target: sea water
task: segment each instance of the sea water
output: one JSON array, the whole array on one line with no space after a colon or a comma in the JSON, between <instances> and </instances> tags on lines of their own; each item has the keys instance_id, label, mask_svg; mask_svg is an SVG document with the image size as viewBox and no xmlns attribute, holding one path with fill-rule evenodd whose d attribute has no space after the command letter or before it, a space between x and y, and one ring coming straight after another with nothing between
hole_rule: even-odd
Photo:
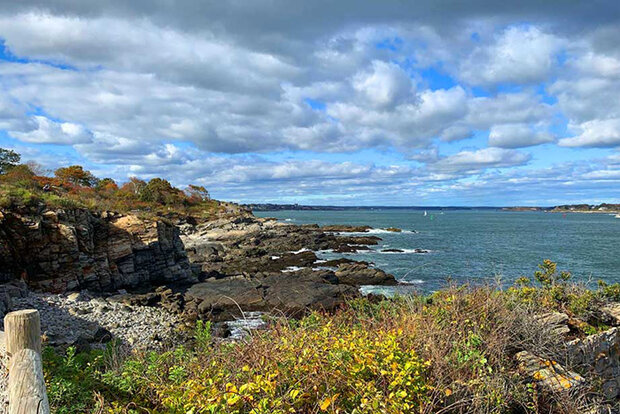
<instances>
[{"instance_id":1,"label":"sea water","mask_svg":"<svg viewBox=\"0 0 620 414\"><path fill-rule=\"evenodd\" d=\"M292 224L340 224L372 226L375 230L365 233L379 236L383 240L376 246L371 246L372 250L351 254L336 254L332 252L317 252L321 260L342 257L371 262L377 267L395 275L397 279L423 291L432 291L444 286L448 280L481 282L501 280L506 285L521 276L531 276L544 259L550 259L558 263L558 269L572 272L574 280L594 283L601 279L609 283L620 282L620 219L608 214L597 214L494 211L496 210L430 211L425 215L422 209L375 209L370 210L317 211L282 211L254 212L259 217L274 217ZM394 233L383 230L390 227L402 228L403 233ZM402 249L404 253L385 253L383 249ZM425 249L430 253L415 253L415 249Z\"/></svg>"}]
</instances>

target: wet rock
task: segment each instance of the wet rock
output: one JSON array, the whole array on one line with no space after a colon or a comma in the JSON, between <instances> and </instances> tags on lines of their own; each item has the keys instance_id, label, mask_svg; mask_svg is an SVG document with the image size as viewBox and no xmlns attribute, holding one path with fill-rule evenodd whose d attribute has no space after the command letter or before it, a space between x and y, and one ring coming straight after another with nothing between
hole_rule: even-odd
<instances>
[{"instance_id":1,"label":"wet rock","mask_svg":"<svg viewBox=\"0 0 620 414\"><path fill-rule=\"evenodd\" d=\"M187 312L192 313L192 307L196 314L215 320L225 320L240 315L242 311L256 311L283 312L288 315L299 315L311 309L333 310L337 307L345 303L347 298L360 295L356 289L350 286L336 285L339 281L332 271L315 271L304 269L296 272L273 274L267 274L253 278L245 277L233 277L209 280L192 286L185 294Z\"/></svg>"},{"instance_id":2,"label":"wet rock","mask_svg":"<svg viewBox=\"0 0 620 414\"><path fill-rule=\"evenodd\" d=\"M287 254L273 261L277 267L272 270L280 270L289 267L293 266L298 267L306 267L310 266L316 262L318 258L314 252L310 251L307 251L294 254Z\"/></svg>"},{"instance_id":3,"label":"wet rock","mask_svg":"<svg viewBox=\"0 0 620 414\"><path fill-rule=\"evenodd\" d=\"M399 233L402 232L402 229L393 227L390 227L385 229L386 231Z\"/></svg>"},{"instance_id":4,"label":"wet rock","mask_svg":"<svg viewBox=\"0 0 620 414\"><path fill-rule=\"evenodd\" d=\"M335 254L336 253L355 253L361 250L369 250L371 249L366 246L361 245L355 246L344 244L343 244L334 249Z\"/></svg>"},{"instance_id":5,"label":"wet rock","mask_svg":"<svg viewBox=\"0 0 620 414\"><path fill-rule=\"evenodd\" d=\"M385 249L381 250L382 252L387 253L402 253L405 251L401 249L395 249L391 248L389 249Z\"/></svg>"},{"instance_id":6,"label":"wet rock","mask_svg":"<svg viewBox=\"0 0 620 414\"><path fill-rule=\"evenodd\" d=\"M346 258L337 258L339 259L328 260L319 264L322 266L327 267L337 267L342 264L355 263L356 261ZM357 262L358 263L366 263L364 262Z\"/></svg>"},{"instance_id":7,"label":"wet rock","mask_svg":"<svg viewBox=\"0 0 620 414\"><path fill-rule=\"evenodd\" d=\"M362 245L366 246L371 245L377 245L382 239L376 236L342 236L337 239L341 244L354 245Z\"/></svg>"},{"instance_id":8,"label":"wet rock","mask_svg":"<svg viewBox=\"0 0 620 414\"><path fill-rule=\"evenodd\" d=\"M353 232L367 232L373 228L369 226L361 226L339 225L326 225L321 227L321 230L327 232L338 232L342 233Z\"/></svg>"},{"instance_id":9,"label":"wet rock","mask_svg":"<svg viewBox=\"0 0 620 414\"><path fill-rule=\"evenodd\" d=\"M223 320L230 319L233 315L237 315L243 310L261 310L265 308L265 303L260 282L246 277L231 277L223 279L212 279L192 286L185 294L185 301L189 307L188 312L194 312L203 317L215 320Z\"/></svg>"},{"instance_id":10,"label":"wet rock","mask_svg":"<svg viewBox=\"0 0 620 414\"><path fill-rule=\"evenodd\" d=\"M355 263L340 264L335 274L339 281L339 283L356 286L363 285L396 285L397 282L393 275L388 274L380 269L370 267L366 264L357 262Z\"/></svg>"},{"instance_id":11,"label":"wet rock","mask_svg":"<svg viewBox=\"0 0 620 414\"><path fill-rule=\"evenodd\" d=\"M358 290L351 286L331 284L318 274L314 273L309 273L297 278L293 277L271 276L262 281L265 287L265 300L270 311L278 310L289 316L299 316L309 310L321 310L332 311L345 303L347 299L359 296Z\"/></svg>"}]
</instances>

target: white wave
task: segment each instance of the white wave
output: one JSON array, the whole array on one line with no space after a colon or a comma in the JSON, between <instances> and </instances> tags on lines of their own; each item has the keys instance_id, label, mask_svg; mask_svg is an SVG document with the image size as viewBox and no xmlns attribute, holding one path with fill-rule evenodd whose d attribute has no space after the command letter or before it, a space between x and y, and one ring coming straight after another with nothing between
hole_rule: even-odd
<instances>
[{"instance_id":1,"label":"white wave","mask_svg":"<svg viewBox=\"0 0 620 414\"><path fill-rule=\"evenodd\" d=\"M291 251L288 253L297 254L304 252L312 251L312 250L307 248L303 248L297 251Z\"/></svg>"},{"instance_id":2,"label":"white wave","mask_svg":"<svg viewBox=\"0 0 620 414\"><path fill-rule=\"evenodd\" d=\"M391 251L387 252L378 250L373 250L372 253L387 254L427 254L432 252L431 250L425 249L397 249L401 251L395 252Z\"/></svg>"},{"instance_id":3,"label":"white wave","mask_svg":"<svg viewBox=\"0 0 620 414\"><path fill-rule=\"evenodd\" d=\"M400 285L401 284L410 285L424 284L426 282L423 280L419 279L415 279L413 280L399 280Z\"/></svg>"},{"instance_id":4,"label":"white wave","mask_svg":"<svg viewBox=\"0 0 620 414\"><path fill-rule=\"evenodd\" d=\"M276 260L280 259L280 256L271 256L271 260Z\"/></svg>"},{"instance_id":5,"label":"white wave","mask_svg":"<svg viewBox=\"0 0 620 414\"><path fill-rule=\"evenodd\" d=\"M354 235L356 236L361 235L386 234L413 234L417 233L416 231L408 230L403 230L399 232L391 231L385 229L377 228L373 228L363 232L341 232L335 233L333 234L340 235Z\"/></svg>"},{"instance_id":6,"label":"white wave","mask_svg":"<svg viewBox=\"0 0 620 414\"><path fill-rule=\"evenodd\" d=\"M291 218L287 218L285 219L284 220L284 221L289 222L295 221L296 220Z\"/></svg>"},{"instance_id":7,"label":"white wave","mask_svg":"<svg viewBox=\"0 0 620 414\"><path fill-rule=\"evenodd\" d=\"M303 269L302 267L294 266L290 266L286 268L280 271L284 273L295 272Z\"/></svg>"},{"instance_id":8,"label":"white wave","mask_svg":"<svg viewBox=\"0 0 620 414\"><path fill-rule=\"evenodd\" d=\"M324 263L328 261L323 259L319 259L314 262L316 264Z\"/></svg>"},{"instance_id":9,"label":"white wave","mask_svg":"<svg viewBox=\"0 0 620 414\"><path fill-rule=\"evenodd\" d=\"M240 340L247 336L253 330L264 328L266 324L262 317L263 313L261 312L245 312L243 317L234 319L236 320L225 322L225 323L230 330L230 334L227 340Z\"/></svg>"}]
</instances>

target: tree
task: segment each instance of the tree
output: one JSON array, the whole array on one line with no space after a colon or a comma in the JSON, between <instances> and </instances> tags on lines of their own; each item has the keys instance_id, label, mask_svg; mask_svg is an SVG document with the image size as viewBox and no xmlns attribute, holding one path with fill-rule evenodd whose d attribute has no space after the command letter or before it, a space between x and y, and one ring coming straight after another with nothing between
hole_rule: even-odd
<instances>
[{"instance_id":1,"label":"tree","mask_svg":"<svg viewBox=\"0 0 620 414\"><path fill-rule=\"evenodd\" d=\"M99 180L98 180L96 184L96 189L97 191L110 193L114 192L118 190L118 187L115 181L111 178L104 178Z\"/></svg>"},{"instance_id":2,"label":"tree","mask_svg":"<svg viewBox=\"0 0 620 414\"><path fill-rule=\"evenodd\" d=\"M183 200L183 193L178 189L172 186L167 180L159 178L152 178L140 193L140 197L142 201L151 202L166 205L180 204Z\"/></svg>"},{"instance_id":3,"label":"tree","mask_svg":"<svg viewBox=\"0 0 620 414\"><path fill-rule=\"evenodd\" d=\"M41 164L33 160L30 160L25 163L33 173L34 175L39 176L48 176L51 172L52 171L46 168Z\"/></svg>"},{"instance_id":4,"label":"tree","mask_svg":"<svg viewBox=\"0 0 620 414\"><path fill-rule=\"evenodd\" d=\"M55 171L55 176L60 179L64 182L72 184L77 185L88 187L92 187L96 184L98 180L90 171L84 170L82 166L76 165L60 168Z\"/></svg>"},{"instance_id":5,"label":"tree","mask_svg":"<svg viewBox=\"0 0 620 414\"><path fill-rule=\"evenodd\" d=\"M204 186L199 186L190 184L187 189L186 192L190 199L198 201L205 201L210 200L210 195L208 191Z\"/></svg>"},{"instance_id":6,"label":"tree","mask_svg":"<svg viewBox=\"0 0 620 414\"><path fill-rule=\"evenodd\" d=\"M33 178L35 175L32 171L27 165L23 164L19 164L11 167L4 175L2 179L6 182L15 183L20 183L23 185L27 185L32 183Z\"/></svg>"},{"instance_id":7,"label":"tree","mask_svg":"<svg viewBox=\"0 0 620 414\"><path fill-rule=\"evenodd\" d=\"M13 167L19 163L21 158L21 155L12 150L5 149L0 147L0 174L6 173L9 169Z\"/></svg>"},{"instance_id":8,"label":"tree","mask_svg":"<svg viewBox=\"0 0 620 414\"><path fill-rule=\"evenodd\" d=\"M121 189L122 192L131 194L135 196L139 196L141 192L146 186L146 182L136 177L130 177L128 182L123 185Z\"/></svg>"}]
</instances>

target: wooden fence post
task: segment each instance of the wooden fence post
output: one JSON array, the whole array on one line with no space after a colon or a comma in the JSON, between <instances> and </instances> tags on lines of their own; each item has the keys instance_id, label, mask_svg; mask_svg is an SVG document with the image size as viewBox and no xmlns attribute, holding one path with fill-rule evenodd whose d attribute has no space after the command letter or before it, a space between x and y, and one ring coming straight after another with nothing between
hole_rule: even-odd
<instances>
[{"instance_id":1,"label":"wooden fence post","mask_svg":"<svg viewBox=\"0 0 620 414\"><path fill-rule=\"evenodd\" d=\"M9 360L9 380L8 384L9 398L9 414L49 414L50 410L43 375L41 351L40 322L39 312L33 309L11 312L6 315L4 320L6 344L6 349Z\"/></svg>"}]
</instances>

